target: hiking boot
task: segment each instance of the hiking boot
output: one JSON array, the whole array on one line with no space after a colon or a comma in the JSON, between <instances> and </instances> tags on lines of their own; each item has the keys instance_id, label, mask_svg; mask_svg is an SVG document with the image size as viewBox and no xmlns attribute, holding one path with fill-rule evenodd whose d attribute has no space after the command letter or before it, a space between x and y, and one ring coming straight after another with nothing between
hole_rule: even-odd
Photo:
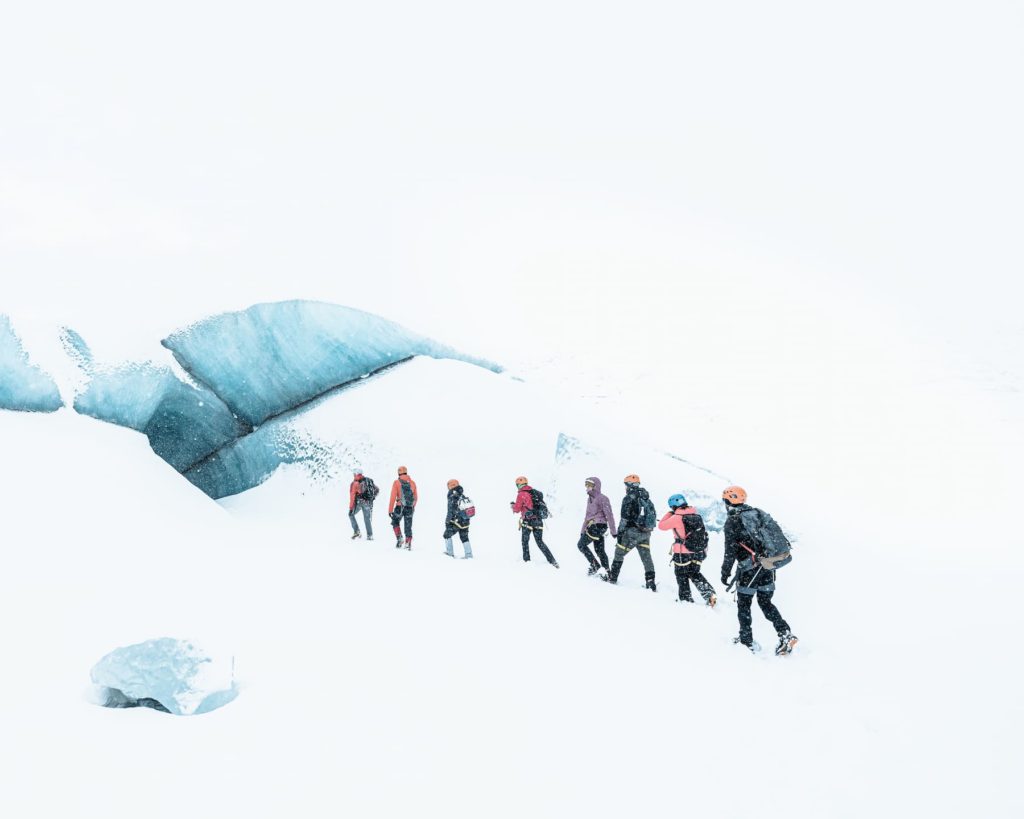
<instances>
[{"instance_id":1,"label":"hiking boot","mask_svg":"<svg viewBox=\"0 0 1024 819\"><path fill-rule=\"evenodd\" d=\"M551 561L551 564L554 568L559 569L560 567L557 561Z\"/></svg>"},{"instance_id":2,"label":"hiking boot","mask_svg":"<svg viewBox=\"0 0 1024 819\"><path fill-rule=\"evenodd\" d=\"M355 540L361 537L361 532L357 531L356 531L352 534L351 539Z\"/></svg>"},{"instance_id":3,"label":"hiking boot","mask_svg":"<svg viewBox=\"0 0 1024 819\"><path fill-rule=\"evenodd\" d=\"M750 644L742 642L741 637L734 637L732 643L742 645L746 648L752 653L758 653L761 649L760 644L753 640Z\"/></svg>"},{"instance_id":4,"label":"hiking boot","mask_svg":"<svg viewBox=\"0 0 1024 819\"><path fill-rule=\"evenodd\" d=\"M398 537L396 540L395 548L398 549L402 548L403 544L402 538Z\"/></svg>"},{"instance_id":5,"label":"hiking boot","mask_svg":"<svg viewBox=\"0 0 1024 819\"><path fill-rule=\"evenodd\" d=\"M717 598L715 594L711 594L706 602L708 607L714 608L717 603Z\"/></svg>"},{"instance_id":6,"label":"hiking boot","mask_svg":"<svg viewBox=\"0 0 1024 819\"><path fill-rule=\"evenodd\" d=\"M782 656L790 654L798 642L798 638L791 633L787 633L779 638L779 642L775 650L775 655Z\"/></svg>"},{"instance_id":7,"label":"hiking boot","mask_svg":"<svg viewBox=\"0 0 1024 819\"><path fill-rule=\"evenodd\" d=\"M645 587L653 592L657 591L655 580L655 575L652 573L648 573L645 577Z\"/></svg>"},{"instance_id":8,"label":"hiking boot","mask_svg":"<svg viewBox=\"0 0 1024 819\"><path fill-rule=\"evenodd\" d=\"M372 535L368 535L366 539L369 541L373 541L374 539Z\"/></svg>"},{"instance_id":9,"label":"hiking boot","mask_svg":"<svg viewBox=\"0 0 1024 819\"><path fill-rule=\"evenodd\" d=\"M407 550L411 550L412 542L412 538L408 536L405 540L404 547Z\"/></svg>"},{"instance_id":10,"label":"hiking boot","mask_svg":"<svg viewBox=\"0 0 1024 819\"><path fill-rule=\"evenodd\" d=\"M617 584L617 578L613 577L609 573L599 575L599 578L603 581L613 585Z\"/></svg>"},{"instance_id":11,"label":"hiking boot","mask_svg":"<svg viewBox=\"0 0 1024 819\"><path fill-rule=\"evenodd\" d=\"M587 576L592 576L599 571L600 567L596 565L593 565L588 568Z\"/></svg>"}]
</instances>

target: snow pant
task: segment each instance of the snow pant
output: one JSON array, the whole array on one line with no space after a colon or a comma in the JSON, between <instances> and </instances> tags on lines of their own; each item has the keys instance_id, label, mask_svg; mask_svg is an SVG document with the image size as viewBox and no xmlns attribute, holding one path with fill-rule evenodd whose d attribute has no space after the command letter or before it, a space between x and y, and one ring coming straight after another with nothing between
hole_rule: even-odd
<instances>
[{"instance_id":1,"label":"snow pant","mask_svg":"<svg viewBox=\"0 0 1024 819\"><path fill-rule=\"evenodd\" d=\"M690 587L691 580L705 602L709 602L715 591L713 587L700 571L701 561L690 561L683 565L673 560L674 571L679 590L679 601L692 602Z\"/></svg>"},{"instance_id":2,"label":"snow pant","mask_svg":"<svg viewBox=\"0 0 1024 819\"><path fill-rule=\"evenodd\" d=\"M615 556L609 574L609 579L616 583L625 557L633 548L637 548L645 569L645 577L649 582L653 581L655 574L655 568L650 552L650 534L632 526L620 531L619 541L616 547Z\"/></svg>"},{"instance_id":3,"label":"snow pant","mask_svg":"<svg viewBox=\"0 0 1024 819\"><path fill-rule=\"evenodd\" d=\"M354 533L358 534L360 531L356 516L356 512L361 510L367 535L372 538L373 534L371 519L372 515L372 504L358 499L354 508L349 513L349 517Z\"/></svg>"},{"instance_id":4,"label":"snow pant","mask_svg":"<svg viewBox=\"0 0 1024 819\"><path fill-rule=\"evenodd\" d=\"M454 556L453 536L458 534L464 549L464 555L467 559L472 557L472 549L469 540L469 524L467 523L464 527L449 520L443 534L446 546L446 553L450 556Z\"/></svg>"},{"instance_id":5,"label":"snow pant","mask_svg":"<svg viewBox=\"0 0 1024 819\"><path fill-rule=\"evenodd\" d=\"M608 571L609 567L608 557L605 550L604 537L608 528L607 524L600 523L587 526L581 534L577 547L587 560L592 569L596 570L599 566ZM591 544L598 558L590 551Z\"/></svg>"},{"instance_id":6,"label":"snow pant","mask_svg":"<svg viewBox=\"0 0 1024 819\"><path fill-rule=\"evenodd\" d=\"M412 523L414 511L414 507L404 507L398 504L392 512L390 516L391 522L396 538L401 537L400 522L404 519L404 528L406 539L412 538Z\"/></svg>"},{"instance_id":7,"label":"snow pant","mask_svg":"<svg viewBox=\"0 0 1024 819\"><path fill-rule=\"evenodd\" d=\"M556 562L551 552L543 540L543 523L539 521L532 521L523 520L521 524L521 535L523 555L523 561L530 561L529 539L532 532L537 546L541 550L548 562L552 564Z\"/></svg>"},{"instance_id":8,"label":"snow pant","mask_svg":"<svg viewBox=\"0 0 1024 819\"><path fill-rule=\"evenodd\" d=\"M773 625L779 637L789 633L790 628L777 608L772 602L775 587L774 580L774 572L757 571L754 567L741 571L738 583L737 607L740 630L740 642L749 647L753 641L751 608L755 595L759 606L764 615ZM753 586L756 581L763 585Z\"/></svg>"}]
</instances>

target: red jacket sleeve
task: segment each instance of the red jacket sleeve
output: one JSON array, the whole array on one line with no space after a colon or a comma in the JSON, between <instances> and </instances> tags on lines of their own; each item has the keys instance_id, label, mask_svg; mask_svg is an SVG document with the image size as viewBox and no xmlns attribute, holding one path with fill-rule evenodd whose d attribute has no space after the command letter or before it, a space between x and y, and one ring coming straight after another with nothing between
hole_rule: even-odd
<instances>
[{"instance_id":1,"label":"red jacket sleeve","mask_svg":"<svg viewBox=\"0 0 1024 819\"><path fill-rule=\"evenodd\" d=\"M532 497L529 491L520 489L513 507L514 512L522 514L533 509Z\"/></svg>"},{"instance_id":2,"label":"red jacket sleeve","mask_svg":"<svg viewBox=\"0 0 1024 819\"><path fill-rule=\"evenodd\" d=\"M353 511L355 508L356 498L361 488L361 482L353 481L350 485L349 512Z\"/></svg>"},{"instance_id":3,"label":"red jacket sleeve","mask_svg":"<svg viewBox=\"0 0 1024 819\"><path fill-rule=\"evenodd\" d=\"M414 501L414 507L418 504L418 493L416 483L410 477L409 481L411 485Z\"/></svg>"},{"instance_id":4,"label":"red jacket sleeve","mask_svg":"<svg viewBox=\"0 0 1024 819\"><path fill-rule=\"evenodd\" d=\"M398 498L399 490L399 480L395 480L393 483L391 492L389 505L388 510L390 511L394 510Z\"/></svg>"},{"instance_id":5,"label":"red jacket sleeve","mask_svg":"<svg viewBox=\"0 0 1024 819\"><path fill-rule=\"evenodd\" d=\"M675 522L671 520L675 516L675 512L671 511L666 513L658 524L658 528L661 530L668 530L675 529Z\"/></svg>"}]
</instances>

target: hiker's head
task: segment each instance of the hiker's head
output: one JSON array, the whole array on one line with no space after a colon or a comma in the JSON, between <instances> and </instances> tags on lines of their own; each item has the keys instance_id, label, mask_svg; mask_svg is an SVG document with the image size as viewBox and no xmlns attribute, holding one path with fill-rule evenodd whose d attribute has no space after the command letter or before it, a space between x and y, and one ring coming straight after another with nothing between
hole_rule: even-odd
<instances>
[{"instance_id":1,"label":"hiker's head","mask_svg":"<svg viewBox=\"0 0 1024 819\"><path fill-rule=\"evenodd\" d=\"M515 483L517 488L521 488L527 485L529 480L524 476L520 476L515 479Z\"/></svg>"},{"instance_id":2,"label":"hiker's head","mask_svg":"<svg viewBox=\"0 0 1024 819\"><path fill-rule=\"evenodd\" d=\"M399 466L401 467L398 467L397 474L400 476L407 475L408 473L407 467L403 466Z\"/></svg>"},{"instance_id":3,"label":"hiker's head","mask_svg":"<svg viewBox=\"0 0 1024 819\"><path fill-rule=\"evenodd\" d=\"M727 508L736 505L745 503L747 498L747 493L742 487L736 486L730 486L723 490L722 497L726 504Z\"/></svg>"},{"instance_id":4,"label":"hiker's head","mask_svg":"<svg viewBox=\"0 0 1024 819\"><path fill-rule=\"evenodd\" d=\"M640 477L634 473L632 473L625 476L624 481L627 490L637 490L640 486Z\"/></svg>"},{"instance_id":5,"label":"hiker's head","mask_svg":"<svg viewBox=\"0 0 1024 819\"><path fill-rule=\"evenodd\" d=\"M455 479L450 479L447 483L447 489L452 490L459 486L459 481Z\"/></svg>"},{"instance_id":6,"label":"hiker's head","mask_svg":"<svg viewBox=\"0 0 1024 819\"><path fill-rule=\"evenodd\" d=\"M669 507L674 510L678 508L686 507L688 505L685 496L677 493L671 496L668 500Z\"/></svg>"}]
</instances>

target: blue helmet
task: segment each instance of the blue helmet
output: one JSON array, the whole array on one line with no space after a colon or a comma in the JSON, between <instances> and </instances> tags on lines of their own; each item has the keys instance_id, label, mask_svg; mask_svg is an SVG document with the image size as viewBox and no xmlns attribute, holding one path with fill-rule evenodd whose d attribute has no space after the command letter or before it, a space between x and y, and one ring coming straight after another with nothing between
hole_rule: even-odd
<instances>
[{"instance_id":1,"label":"blue helmet","mask_svg":"<svg viewBox=\"0 0 1024 819\"><path fill-rule=\"evenodd\" d=\"M687 501L684 495L678 493L671 496L668 501L669 507L673 509L680 507L684 507L688 505Z\"/></svg>"}]
</instances>

